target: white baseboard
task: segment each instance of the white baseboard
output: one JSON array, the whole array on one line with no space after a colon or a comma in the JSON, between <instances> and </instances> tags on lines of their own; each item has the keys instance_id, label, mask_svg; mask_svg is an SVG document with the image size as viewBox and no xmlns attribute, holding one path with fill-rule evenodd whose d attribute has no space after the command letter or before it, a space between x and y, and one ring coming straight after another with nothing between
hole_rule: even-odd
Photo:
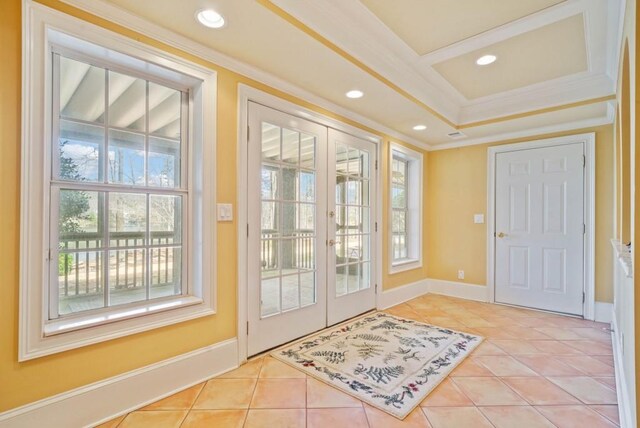
<instances>
[{"instance_id":1,"label":"white baseboard","mask_svg":"<svg viewBox=\"0 0 640 428\"><path fill-rule=\"evenodd\" d=\"M595 301L595 321L603 323L612 323L613 317L613 304L605 302L599 302Z\"/></svg>"},{"instance_id":2,"label":"white baseboard","mask_svg":"<svg viewBox=\"0 0 640 428\"><path fill-rule=\"evenodd\" d=\"M0 414L0 428L29 428L46 425L51 428L62 428L94 426L165 397L232 369L238 367L238 356L237 339L233 338L220 343L203 348L101 381L41 400Z\"/></svg>"},{"instance_id":3,"label":"white baseboard","mask_svg":"<svg viewBox=\"0 0 640 428\"><path fill-rule=\"evenodd\" d=\"M405 302L428 293L429 289L429 283L427 279L390 289L382 292L378 302L378 309L382 310Z\"/></svg>"},{"instance_id":4,"label":"white baseboard","mask_svg":"<svg viewBox=\"0 0 640 428\"><path fill-rule=\"evenodd\" d=\"M429 292L431 293L481 302L487 302L487 287L482 285L477 285L465 283L433 279L429 279Z\"/></svg>"},{"instance_id":5,"label":"white baseboard","mask_svg":"<svg viewBox=\"0 0 640 428\"><path fill-rule=\"evenodd\" d=\"M636 403L632 403L628 391L629 391L626 378L625 377L624 362L622 350L622 345L618 339L618 328L615 317L612 318L612 338L615 373L615 380L619 413L621 428L631 428L636 426L634 420L632 408Z\"/></svg>"}]
</instances>

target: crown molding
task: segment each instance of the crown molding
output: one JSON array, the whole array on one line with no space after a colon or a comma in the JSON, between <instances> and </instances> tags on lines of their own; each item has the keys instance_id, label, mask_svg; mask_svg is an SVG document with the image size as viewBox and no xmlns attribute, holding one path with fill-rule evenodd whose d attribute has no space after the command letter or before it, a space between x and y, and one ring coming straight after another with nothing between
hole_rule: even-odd
<instances>
[{"instance_id":1,"label":"crown molding","mask_svg":"<svg viewBox=\"0 0 640 428\"><path fill-rule=\"evenodd\" d=\"M395 130L351 110L338 105L274 75L247 64L149 21L119 7L101 0L60 0L64 3L100 18L107 20L164 44L200 58L211 63L216 66L224 68L285 93L351 120L363 126L426 150L430 148L429 144Z\"/></svg>"},{"instance_id":2,"label":"crown molding","mask_svg":"<svg viewBox=\"0 0 640 428\"><path fill-rule=\"evenodd\" d=\"M598 117L559 124L554 125L530 128L525 130L493 135L485 137L474 138L455 142L432 145L430 151L437 151L498 142L509 140L532 137L555 133L596 127L611 124L613 123L613 118L610 112L609 104L608 102L606 114Z\"/></svg>"}]
</instances>

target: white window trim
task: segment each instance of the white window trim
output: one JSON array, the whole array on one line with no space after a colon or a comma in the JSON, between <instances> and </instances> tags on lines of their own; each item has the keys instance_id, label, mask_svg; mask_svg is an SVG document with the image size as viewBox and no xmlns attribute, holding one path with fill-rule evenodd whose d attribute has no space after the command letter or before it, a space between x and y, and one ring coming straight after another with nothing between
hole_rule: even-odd
<instances>
[{"instance_id":1,"label":"white window trim","mask_svg":"<svg viewBox=\"0 0 640 428\"><path fill-rule=\"evenodd\" d=\"M215 193L215 168L202 166L215 165L216 72L28 0L24 3L23 30L21 219L19 351L18 360L23 361L213 314L216 310L215 266L216 260L215 248L216 236L214 211ZM192 214L189 235L203 239L191 239L189 253L190 295L113 308L113 311L100 311L69 317L68 321L48 322L48 271L49 215L49 193L48 188L51 160L51 50L53 45L63 45L73 42L69 47L76 51L100 55L105 52L100 45L119 53L156 65L149 68L164 74L169 81L180 75L186 76L182 84L191 87L193 93L189 108L190 112L189 134L197 146L198 156L189 156L189 171L203 171L199 174L190 173L189 182L193 195L188 208ZM73 37L87 43L78 43Z\"/></svg>"},{"instance_id":2,"label":"white window trim","mask_svg":"<svg viewBox=\"0 0 640 428\"><path fill-rule=\"evenodd\" d=\"M389 188L388 221L388 243L389 273L392 274L422 268L423 248L422 236L423 200L423 154L404 146L392 142L389 147L388 184ZM393 212L391 201L392 189L392 176L391 172L394 153L396 157L400 157L407 162L408 172L408 179L407 200L409 213L408 230L408 235L418 237L418 239L409 242L408 253L409 257L405 259L394 261L392 240L393 236L392 224Z\"/></svg>"}]
</instances>

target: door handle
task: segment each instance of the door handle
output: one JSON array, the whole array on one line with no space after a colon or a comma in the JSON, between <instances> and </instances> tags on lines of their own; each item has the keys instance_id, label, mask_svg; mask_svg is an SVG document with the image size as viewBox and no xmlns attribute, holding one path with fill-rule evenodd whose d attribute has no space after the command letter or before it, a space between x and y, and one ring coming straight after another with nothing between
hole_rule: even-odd
<instances>
[{"instance_id":1,"label":"door handle","mask_svg":"<svg viewBox=\"0 0 640 428\"><path fill-rule=\"evenodd\" d=\"M496 236L499 238L503 238L507 236L505 233L501 232L499 232Z\"/></svg>"}]
</instances>

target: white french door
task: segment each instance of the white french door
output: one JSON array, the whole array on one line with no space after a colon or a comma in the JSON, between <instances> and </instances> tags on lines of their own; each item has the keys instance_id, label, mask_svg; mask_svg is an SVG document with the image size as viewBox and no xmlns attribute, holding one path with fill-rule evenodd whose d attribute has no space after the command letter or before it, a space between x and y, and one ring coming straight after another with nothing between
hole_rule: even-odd
<instances>
[{"instance_id":1,"label":"white french door","mask_svg":"<svg viewBox=\"0 0 640 428\"><path fill-rule=\"evenodd\" d=\"M251 102L248 113L249 132L248 151L248 322L248 355L256 354L359 314L375 307L374 266L374 206L376 145L312 122Z\"/></svg>"},{"instance_id":2,"label":"white french door","mask_svg":"<svg viewBox=\"0 0 640 428\"><path fill-rule=\"evenodd\" d=\"M500 153L496 155L495 302L511 304L583 316L584 265L584 145L581 143Z\"/></svg>"},{"instance_id":3,"label":"white french door","mask_svg":"<svg viewBox=\"0 0 640 428\"><path fill-rule=\"evenodd\" d=\"M373 209L375 196L375 144L329 128L329 151L328 158L330 174L329 179L329 222L328 229L329 239L328 272L329 282L328 297L327 324L332 325L374 308L375 304L375 291L373 261L375 250L375 213Z\"/></svg>"}]
</instances>

